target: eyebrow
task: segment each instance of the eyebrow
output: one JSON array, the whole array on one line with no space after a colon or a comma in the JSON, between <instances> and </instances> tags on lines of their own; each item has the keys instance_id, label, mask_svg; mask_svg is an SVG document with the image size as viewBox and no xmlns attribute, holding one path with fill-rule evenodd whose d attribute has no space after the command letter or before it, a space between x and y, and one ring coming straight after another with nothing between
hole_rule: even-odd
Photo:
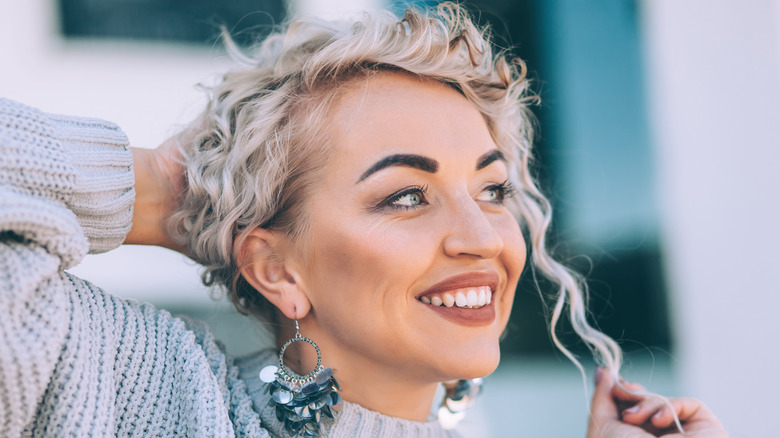
<instances>
[{"instance_id":1,"label":"eyebrow","mask_svg":"<svg viewBox=\"0 0 780 438\"><path fill-rule=\"evenodd\" d=\"M439 164L436 160L416 154L394 154L386 157L380 160L373 165L361 175L357 182L359 183L369 177L370 175L388 167L397 166L402 166L415 168L430 173L436 173L438 170Z\"/></svg>"},{"instance_id":2,"label":"eyebrow","mask_svg":"<svg viewBox=\"0 0 780 438\"><path fill-rule=\"evenodd\" d=\"M436 160L416 154L394 154L386 157L380 160L373 165L361 175L357 182L358 183L364 180L374 173L386 168L394 166L402 166L415 168L430 173L437 173L439 164ZM505 155L500 151L495 149L480 156L477 162L476 170L480 170L498 160L506 162Z\"/></svg>"},{"instance_id":3,"label":"eyebrow","mask_svg":"<svg viewBox=\"0 0 780 438\"><path fill-rule=\"evenodd\" d=\"M483 155L478 159L478 163L475 170L480 170L486 167L495 161L499 160L505 162L507 161L505 155L499 150L495 149Z\"/></svg>"}]
</instances>

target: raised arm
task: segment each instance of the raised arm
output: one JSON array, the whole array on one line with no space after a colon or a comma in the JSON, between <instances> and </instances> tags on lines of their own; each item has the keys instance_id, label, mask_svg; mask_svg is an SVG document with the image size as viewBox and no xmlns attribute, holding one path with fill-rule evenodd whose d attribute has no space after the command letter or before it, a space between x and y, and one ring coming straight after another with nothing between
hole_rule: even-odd
<instances>
[{"instance_id":1,"label":"raised arm","mask_svg":"<svg viewBox=\"0 0 780 438\"><path fill-rule=\"evenodd\" d=\"M67 291L68 280L62 271L75 265L89 252L103 252L120 245L129 230L134 198L132 160L125 135L113 124L100 120L46 114L15 102L0 99L0 436L19 436L32 420L58 362L71 323L70 314L71 303Z\"/></svg>"},{"instance_id":2,"label":"raised arm","mask_svg":"<svg viewBox=\"0 0 780 438\"><path fill-rule=\"evenodd\" d=\"M115 125L100 120L50 115L14 102L0 100L0 437L45 436L123 436L141 431L153 436L240 436L267 437L238 372L204 326L185 322L147 304L141 304L111 296L94 285L63 271L79 262L87 252L108 251L126 241L175 247L165 235L163 224L180 190L162 175L179 165L168 153L175 146L170 141L155 151L130 151L125 136ZM137 221L130 234L132 216Z\"/></svg>"}]
</instances>

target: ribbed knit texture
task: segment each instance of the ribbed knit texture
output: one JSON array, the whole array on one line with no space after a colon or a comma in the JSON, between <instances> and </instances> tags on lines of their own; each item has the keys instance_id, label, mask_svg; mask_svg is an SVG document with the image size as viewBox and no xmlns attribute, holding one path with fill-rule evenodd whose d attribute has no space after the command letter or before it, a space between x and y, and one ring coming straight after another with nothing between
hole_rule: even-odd
<instances>
[{"instance_id":1,"label":"ribbed knit texture","mask_svg":"<svg viewBox=\"0 0 780 438\"><path fill-rule=\"evenodd\" d=\"M132 158L125 135L113 124L101 120L46 114L12 101L0 99L0 437L34 437L131 436L254 437L285 436L268 403L268 394L263 392L256 372L275 355L267 352L241 360L241 370L226 356L204 324L171 316L168 312L109 295L97 287L64 271L80 262L86 254L107 251L120 245L130 228L134 200ZM385 416L346 402L336 421L325 425L325 437L451 437L435 423L417 423Z\"/></svg>"},{"instance_id":2,"label":"ribbed knit texture","mask_svg":"<svg viewBox=\"0 0 780 438\"><path fill-rule=\"evenodd\" d=\"M120 245L129 229L134 198L132 160L125 135L113 124L99 120L45 114L12 101L0 100L0 437L37 436L46 437L135 436L267 437L238 372L203 325L175 318L167 312L109 295L95 286L63 271L79 263L88 252L103 252Z\"/></svg>"}]
</instances>

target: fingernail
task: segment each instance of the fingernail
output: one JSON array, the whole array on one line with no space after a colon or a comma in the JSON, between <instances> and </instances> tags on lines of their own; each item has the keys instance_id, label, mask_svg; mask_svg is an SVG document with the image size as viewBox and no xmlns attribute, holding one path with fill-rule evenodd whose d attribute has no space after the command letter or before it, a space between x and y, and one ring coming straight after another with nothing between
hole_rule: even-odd
<instances>
[{"instance_id":1,"label":"fingernail","mask_svg":"<svg viewBox=\"0 0 780 438\"><path fill-rule=\"evenodd\" d=\"M663 414L663 409L661 409L653 415L653 418L660 418Z\"/></svg>"},{"instance_id":2,"label":"fingernail","mask_svg":"<svg viewBox=\"0 0 780 438\"><path fill-rule=\"evenodd\" d=\"M597 366L595 370L594 378L596 386L597 385L600 383L600 382L602 378L603 367L601 366Z\"/></svg>"},{"instance_id":3,"label":"fingernail","mask_svg":"<svg viewBox=\"0 0 780 438\"><path fill-rule=\"evenodd\" d=\"M640 408L640 407L638 404L624 410L623 413L626 414L632 414L638 412Z\"/></svg>"}]
</instances>

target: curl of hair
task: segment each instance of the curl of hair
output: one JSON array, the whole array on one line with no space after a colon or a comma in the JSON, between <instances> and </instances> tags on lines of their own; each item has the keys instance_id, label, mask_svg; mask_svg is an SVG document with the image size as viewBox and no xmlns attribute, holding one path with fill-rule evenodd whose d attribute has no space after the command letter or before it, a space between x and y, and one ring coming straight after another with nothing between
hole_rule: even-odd
<instances>
[{"instance_id":1,"label":"curl of hair","mask_svg":"<svg viewBox=\"0 0 780 438\"><path fill-rule=\"evenodd\" d=\"M562 316L566 315L579 336L592 351L597 362L616 375L622 360L621 350L613 340L590 325L587 319L587 291L581 278L549 256L545 241L552 218L551 205L538 187L530 170L533 158L531 148L534 124L529 108L538 99L530 91L524 63L503 53L493 53L488 28L477 28L464 9L454 3L444 3L429 12L409 9L401 20L388 12L365 13L358 21L334 23L315 19L302 19L291 22L284 31L272 34L248 51L239 50L228 37L225 42L232 56L244 66L225 75L211 90L206 110L181 133L180 140L189 185L181 208L170 219L174 235L205 268L202 278L205 284L224 286L239 311L273 319L272 306L241 277L234 245L256 226L282 230L295 241L306 232L306 213L300 204L328 157L329 136L326 128L329 109L346 85L356 78L391 70L446 83L459 91L481 111L495 142L510 162L510 180L518 192L510 202L532 246L532 266L556 285L549 328L554 344L582 370L582 366L557 338L556 329Z\"/></svg>"}]
</instances>

